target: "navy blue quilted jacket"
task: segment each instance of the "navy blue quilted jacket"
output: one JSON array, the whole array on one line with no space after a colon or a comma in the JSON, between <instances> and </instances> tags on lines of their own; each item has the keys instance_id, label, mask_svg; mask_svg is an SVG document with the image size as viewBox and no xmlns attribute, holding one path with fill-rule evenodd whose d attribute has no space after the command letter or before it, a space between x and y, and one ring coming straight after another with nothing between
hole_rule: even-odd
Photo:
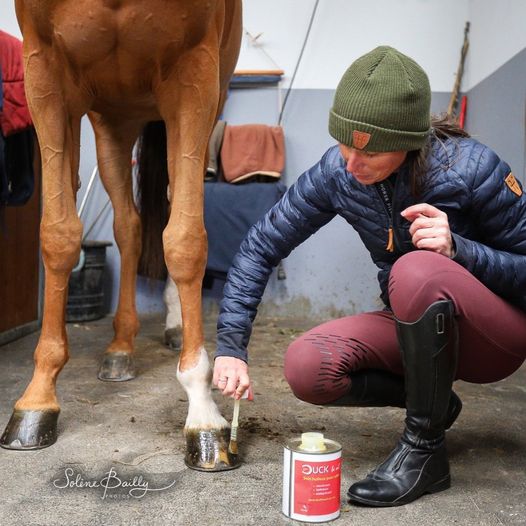
<instances>
[{"instance_id":1,"label":"navy blue quilted jacket","mask_svg":"<svg viewBox=\"0 0 526 526\"><path fill-rule=\"evenodd\" d=\"M520 186L505 184L511 168L491 150L473 139L453 138L442 141L433 136L429 159L429 169L420 198L415 199L411 192L407 168L403 165L396 176L392 201L393 209L390 215L376 185L362 185L349 173L337 146L330 148L315 166L303 173L283 197L247 234L229 272L218 322L217 356L233 356L247 361L247 347L255 315L272 269L297 246L337 215L342 216L358 233L379 270L378 277L384 303L389 306L387 283L391 266L402 255L414 249L409 232L410 223L399 214L410 205L423 202L433 205L447 214L456 249L454 259L494 292L526 311L526 194L522 194ZM394 233L394 252L386 250L390 225Z\"/></svg>"}]
</instances>

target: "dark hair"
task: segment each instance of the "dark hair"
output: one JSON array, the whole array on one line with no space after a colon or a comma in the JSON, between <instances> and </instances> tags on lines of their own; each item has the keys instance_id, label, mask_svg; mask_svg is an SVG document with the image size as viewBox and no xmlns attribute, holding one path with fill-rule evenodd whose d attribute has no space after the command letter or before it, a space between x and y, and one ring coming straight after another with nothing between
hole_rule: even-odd
<instances>
[{"instance_id":1,"label":"dark hair","mask_svg":"<svg viewBox=\"0 0 526 526\"><path fill-rule=\"evenodd\" d=\"M166 276L162 238L162 232L168 222L169 212L169 205L167 197L168 174L167 161L166 132L164 121L154 121L148 123L144 128L138 144L138 174L136 195L142 226L142 250L139 262L138 274L149 278L164 280Z\"/></svg>"},{"instance_id":2,"label":"dark hair","mask_svg":"<svg viewBox=\"0 0 526 526\"><path fill-rule=\"evenodd\" d=\"M423 190L424 178L428 171L428 158L431 145L431 136L435 137L440 141L447 140L453 138L461 138L470 137L469 133L459 127L458 123L446 115L432 115L431 120L431 132L428 141L421 149L408 152L407 159L411 182L411 192L417 198Z\"/></svg>"}]
</instances>

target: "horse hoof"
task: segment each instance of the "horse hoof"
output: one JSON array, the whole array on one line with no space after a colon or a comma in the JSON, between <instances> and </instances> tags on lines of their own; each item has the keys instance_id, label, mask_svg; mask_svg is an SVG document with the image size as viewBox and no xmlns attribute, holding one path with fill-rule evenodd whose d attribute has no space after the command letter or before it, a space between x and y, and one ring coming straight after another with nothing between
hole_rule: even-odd
<instances>
[{"instance_id":1,"label":"horse hoof","mask_svg":"<svg viewBox=\"0 0 526 526\"><path fill-rule=\"evenodd\" d=\"M32 450L45 448L55 443L57 439L57 424L59 411L25 410L19 410L15 409L12 414L3 434L0 438L0 446L7 449L18 450Z\"/></svg>"},{"instance_id":2,"label":"horse hoof","mask_svg":"<svg viewBox=\"0 0 526 526\"><path fill-rule=\"evenodd\" d=\"M239 467L240 463L238 455L229 451L230 433L230 428L220 428L222 429L198 430L191 429L185 431L186 443L186 449L185 464L190 468L195 470L212 472L230 470Z\"/></svg>"},{"instance_id":3,"label":"horse hoof","mask_svg":"<svg viewBox=\"0 0 526 526\"><path fill-rule=\"evenodd\" d=\"M164 339L165 345L169 348L174 351L180 351L182 347L182 332L181 328L177 327L176 328L172 328L165 330L164 335Z\"/></svg>"},{"instance_id":4,"label":"horse hoof","mask_svg":"<svg viewBox=\"0 0 526 526\"><path fill-rule=\"evenodd\" d=\"M110 353L105 353L103 359L101 366L98 373L98 379L105 381L115 381L113 382L127 381L136 377L136 371L132 355L130 353L122 352L112 352Z\"/></svg>"}]
</instances>

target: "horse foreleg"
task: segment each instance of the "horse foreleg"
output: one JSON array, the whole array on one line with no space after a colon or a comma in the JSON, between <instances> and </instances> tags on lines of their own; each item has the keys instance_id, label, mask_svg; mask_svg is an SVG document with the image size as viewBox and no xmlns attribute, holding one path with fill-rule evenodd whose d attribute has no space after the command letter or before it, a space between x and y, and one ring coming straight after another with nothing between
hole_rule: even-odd
<instances>
[{"instance_id":1,"label":"horse foreleg","mask_svg":"<svg viewBox=\"0 0 526 526\"><path fill-rule=\"evenodd\" d=\"M206 258L206 234L204 230L202 206L202 168L198 168L194 181L196 190L187 189L186 199L177 199L173 203L169 223L163 234L167 265L170 273L179 291L183 323L183 347L178 366L177 377L187 394L189 402L188 413L184 430L187 447L185 461L188 466L194 469L210 471L229 469L237 466L237 459L228 453L229 425L221 415L211 395L211 373L209 360L204 345L201 312L201 286ZM184 171L179 171L175 179L182 179ZM190 166L186 166L182 169L186 171L187 176Z\"/></svg>"},{"instance_id":2,"label":"horse foreleg","mask_svg":"<svg viewBox=\"0 0 526 526\"><path fill-rule=\"evenodd\" d=\"M178 352L182 346L182 318L180 300L176 284L170 276L168 275L163 296L167 311L164 336L165 344L171 349Z\"/></svg>"},{"instance_id":3,"label":"horse foreleg","mask_svg":"<svg viewBox=\"0 0 526 526\"><path fill-rule=\"evenodd\" d=\"M165 257L169 272L177 286L181 302L183 326L183 349L179 360L177 377L188 395L189 405L185 428L187 448L185 463L193 469L212 471L230 469L237 466L237 458L228 453L229 425L221 415L211 395L211 376L209 360L204 347L201 307L201 288L206 262L206 233L204 227L203 196L204 163L209 137L213 127L219 101L218 63L212 59L214 52L203 46L199 46L179 61L177 71L172 80L166 80L159 94L161 113L166 123L167 131L168 165L171 195L171 210L168 224L163 234Z\"/></svg>"},{"instance_id":4,"label":"horse foreleg","mask_svg":"<svg viewBox=\"0 0 526 526\"><path fill-rule=\"evenodd\" d=\"M1 446L12 449L37 449L51 445L56 439L56 425L60 409L56 395L56 380L68 358L68 346L65 328L65 311L69 275L79 256L82 230L82 225L76 213L75 196L77 181L80 117L67 116L63 87L56 84L41 49L32 49L26 41L26 90L41 149L43 192L42 202L43 210L40 228L41 246L45 272L44 308L41 334L34 355L35 367L33 377L21 398L16 402L12 416L0 441Z\"/></svg>"},{"instance_id":5,"label":"horse foreleg","mask_svg":"<svg viewBox=\"0 0 526 526\"><path fill-rule=\"evenodd\" d=\"M134 203L131 170L132 148L141 128L141 122L114 122L97 113L91 112L89 116L95 131L99 172L104 186L111 200L114 211L114 236L121 255L119 300L113 323L115 333L114 338L106 350L98 375L99 379L106 381L126 381L134 378L136 374L133 358L134 340L139 328L135 300L137 267L141 249L141 226L139 216Z\"/></svg>"}]
</instances>

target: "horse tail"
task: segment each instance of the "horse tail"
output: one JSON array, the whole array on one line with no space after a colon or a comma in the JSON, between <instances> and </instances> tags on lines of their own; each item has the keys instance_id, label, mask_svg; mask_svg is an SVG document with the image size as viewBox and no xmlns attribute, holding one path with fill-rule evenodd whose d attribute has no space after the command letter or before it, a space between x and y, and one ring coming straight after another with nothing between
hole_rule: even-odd
<instances>
[{"instance_id":1,"label":"horse tail","mask_svg":"<svg viewBox=\"0 0 526 526\"><path fill-rule=\"evenodd\" d=\"M167 196L168 179L166 133L164 121L154 121L149 123L145 126L139 139L138 154L137 203L139 210L142 228L142 251L139 263L139 274L152 279L166 279L167 273L164 257L162 238L162 231L166 227L169 216L169 204Z\"/></svg>"}]
</instances>

